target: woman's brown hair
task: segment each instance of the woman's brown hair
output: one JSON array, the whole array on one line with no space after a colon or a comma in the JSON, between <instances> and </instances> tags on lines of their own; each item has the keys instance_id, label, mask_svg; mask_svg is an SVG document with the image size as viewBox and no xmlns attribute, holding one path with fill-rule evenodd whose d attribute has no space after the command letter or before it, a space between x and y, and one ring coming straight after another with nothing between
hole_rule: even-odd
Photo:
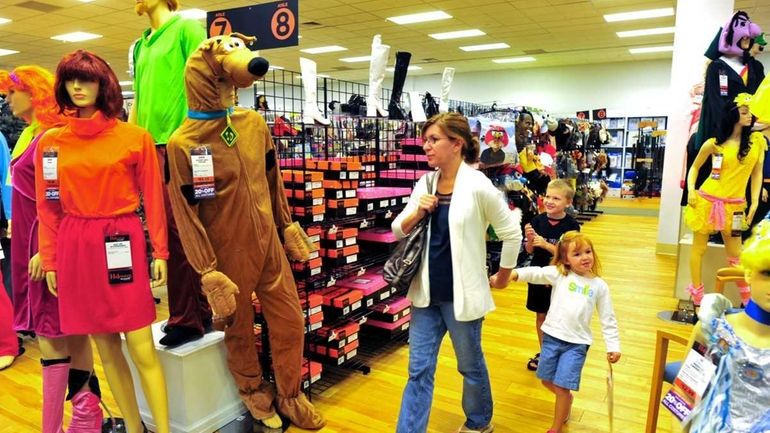
<instances>
[{"instance_id":1,"label":"woman's brown hair","mask_svg":"<svg viewBox=\"0 0 770 433\"><path fill-rule=\"evenodd\" d=\"M425 140L425 132L430 127L434 125L450 138L455 139L460 139L463 141L462 154L464 161L469 164L477 162L479 157L480 145L478 138L472 135L469 123L467 118L459 113L448 112L446 113L440 113L432 117L426 121L422 128L422 139Z\"/></svg>"}]
</instances>

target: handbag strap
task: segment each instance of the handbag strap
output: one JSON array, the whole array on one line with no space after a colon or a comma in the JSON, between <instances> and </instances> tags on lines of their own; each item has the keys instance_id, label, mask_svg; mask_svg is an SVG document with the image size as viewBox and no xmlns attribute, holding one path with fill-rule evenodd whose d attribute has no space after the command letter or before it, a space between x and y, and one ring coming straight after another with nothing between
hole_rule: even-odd
<instances>
[{"instance_id":1,"label":"handbag strap","mask_svg":"<svg viewBox=\"0 0 770 433\"><path fill-rule=\"evenodd\" d=\"M433 184L437 172L433 172L435 173L429 173L428 172L426 182L427 180L427 188L428 194L433 194Z\"/></svg>"}]
</instances>

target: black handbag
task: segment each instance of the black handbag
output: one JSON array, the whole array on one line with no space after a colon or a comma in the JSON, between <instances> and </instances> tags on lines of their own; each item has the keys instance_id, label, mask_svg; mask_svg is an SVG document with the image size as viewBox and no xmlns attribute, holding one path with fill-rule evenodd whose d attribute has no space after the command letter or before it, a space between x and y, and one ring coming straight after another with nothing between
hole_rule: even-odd
<instances>
[{"instance_id":1,"label":"black handbag","mask_svg":"<svg viewBox=\"0 0 770 433\"><path fill-rule=\"evenodd\" d=\"M408 289L412 280L418 272L426 245L430 216L426 214L416 225L405 238L401 240L384 266L383 273L384 280L399 291ZM433 185L435 174L428 175L427 182L428 193L432 193Z\"/></svg>"}]
</instances>

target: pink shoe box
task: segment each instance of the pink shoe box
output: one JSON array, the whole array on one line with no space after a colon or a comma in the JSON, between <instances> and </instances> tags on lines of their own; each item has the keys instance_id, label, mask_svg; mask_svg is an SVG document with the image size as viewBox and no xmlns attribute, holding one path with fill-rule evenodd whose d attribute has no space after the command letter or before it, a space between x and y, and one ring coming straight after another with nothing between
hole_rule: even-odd
<instances>
[{"instance_id":1,"label":"pink shoe box","mask_svg":"<svg viewBox=\"0 0 770 433\"><path fill-rule=\"evenodd\" d=\"M338 286L352 289L358 291L361 295L362 302L365 307L370 307L377 303L389 298L391 295L391 289L381 275L374 271L369 271L360 276L353 276L337 282Z\"/></svg>"},{"instance_id":2,"label":"pink shoe box","mask_svg":"<svg viewBox=\"0 0 770 433\"><path fill-rule=\"evenodd\" d=\"M405 297L395 297L383 302L377 304L369 309L373 312L367 317L371 320L393 323L397 322L406 316L410 315L411 311L411 302Z\"/></svg>"},{"instance_id":3,"label":"pink shoe box","mask_svg":"<svg viewBox=\"0 0 770 433\"><path fill-rule=\"evenodd\" d=\"M399 320L395 322L388 322L376 320L368 320L361 325L361 330L362 334L388 338L392 338L408 331L410 325L411 313L403 317Z\"/></svg>"}]
</instances>

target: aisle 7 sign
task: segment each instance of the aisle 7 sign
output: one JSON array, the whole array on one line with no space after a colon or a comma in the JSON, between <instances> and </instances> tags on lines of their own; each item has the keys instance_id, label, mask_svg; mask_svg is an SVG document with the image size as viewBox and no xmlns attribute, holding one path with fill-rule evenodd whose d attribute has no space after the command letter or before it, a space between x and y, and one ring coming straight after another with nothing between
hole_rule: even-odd
<instances>
[{"instance_id":1,"label":"aisle 7 sign","mask_svg":"<svg viewBox=\"0 0 770 433\"><path fill-rule=\"evenodd\" d=\"M236 32L249 36L254 36L258 39L248 48L253 50L286 47L298 45L298 31L299 25L298 0L287 0L238 8L207 12L207 27L209 37L224 35Z\"/></svg>"}]
</instances>

